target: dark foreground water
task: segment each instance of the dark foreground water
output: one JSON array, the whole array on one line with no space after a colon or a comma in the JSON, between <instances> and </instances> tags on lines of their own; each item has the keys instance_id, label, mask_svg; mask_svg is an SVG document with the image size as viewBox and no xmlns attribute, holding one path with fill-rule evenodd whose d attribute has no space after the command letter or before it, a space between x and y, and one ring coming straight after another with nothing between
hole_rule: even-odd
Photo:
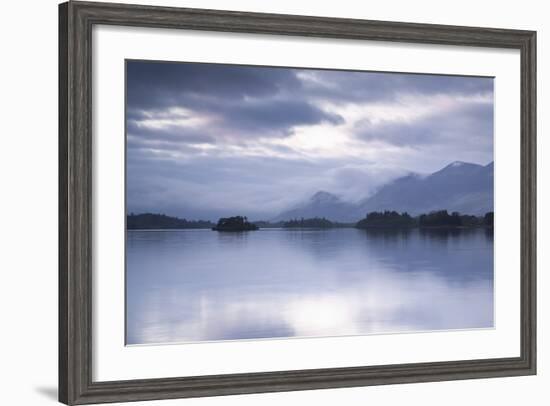
<instances>
[{"instance_id":1,"label":"dark foreground water","mask_svg":"<svg viewBox=\"0 0 550 406\"><path fill-rule=\"evenodd\" d=\"M239 233L222 233L206 230L150 231L127 231L127 344L153 344L177 342L315 336L331 336L430 330L484 328L493 326L493 234L484 229L444 231L368 231L352 229L310 230L262 229L258 231Z\"/></svg>"}]
</instances>

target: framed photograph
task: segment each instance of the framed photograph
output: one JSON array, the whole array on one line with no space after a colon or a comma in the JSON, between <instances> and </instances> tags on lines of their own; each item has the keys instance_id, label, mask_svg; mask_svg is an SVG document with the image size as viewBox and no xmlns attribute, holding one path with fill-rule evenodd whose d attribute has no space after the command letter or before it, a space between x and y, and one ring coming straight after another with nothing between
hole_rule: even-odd
<instances>
[{"instance_id":1,"label":"framed photograph","mask_svg":"<svg viewBox=\"0 0 550 406\"><path fill-rule=\"evenodd\" d=\"M535 184L536 166L536 32L527 31L70 1L59 7L59 400L68 405L525 375L536 374Z\"/></svg>"}]
</instances>

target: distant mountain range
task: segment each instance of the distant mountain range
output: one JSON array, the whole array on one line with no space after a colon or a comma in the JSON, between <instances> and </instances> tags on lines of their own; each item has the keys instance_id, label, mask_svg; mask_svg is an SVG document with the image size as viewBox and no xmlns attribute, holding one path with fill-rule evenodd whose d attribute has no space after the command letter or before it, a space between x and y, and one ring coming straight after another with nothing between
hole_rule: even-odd
<instances>
[{"instance_id":1,"label":"distant mountain range","mask_svg":"<svg viewBox=\"0 0 550 406\"><path fill-rule=\"evenodd\" d=\"M324 217L334 221L347 222L354 222L365 217L367 213L375 211L394 210L400 212L407 212L412 215L438 210L445 209L451 212L455 211L466 214L482 215L493 210L493 162L485 166L457 161L448 165L442 169L427 176L416 174L411 174L397 179L383 186L371 196L357 203L350 203L344 201L334 194L324 191L317 192L307 201L279 214L273 220L277 221L298 218Z\"/></svg>"}]
</instances>

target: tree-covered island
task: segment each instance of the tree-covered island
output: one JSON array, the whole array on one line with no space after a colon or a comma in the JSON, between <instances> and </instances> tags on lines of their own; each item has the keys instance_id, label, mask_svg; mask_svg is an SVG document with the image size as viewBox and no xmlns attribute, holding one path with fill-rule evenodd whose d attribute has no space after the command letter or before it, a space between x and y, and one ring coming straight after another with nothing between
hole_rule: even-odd
<instances>
[{"instance_id":1,"label":"tree-covered island","mask_svg":"<svg viewBox=\"0 0 550 406\"><path fill-rule=\"evenodd\" d=\"M406 213L399 213L395 211L374 212L368 213L365 218L356 223L356 227L361 229L376 228L409 228L413 227L426 228L465 228L480 227L493 228L493 212L487 212L484 216L462 215L456 212L449 214L447 210L439 210L413 217Z\"/></svg>"},{"instance_id":2,"label":"tree-covered island","mask_svg":"<svg viewBox=\"0 0 550 406\"><path fill-rule=\"evenodd\" d=\"M254 231L260 229L256 224L250 223L246 216L233 216L235 217L220 218L216 226L211 229L215 231L226 232Z\"/></svg>"}]
</instances>

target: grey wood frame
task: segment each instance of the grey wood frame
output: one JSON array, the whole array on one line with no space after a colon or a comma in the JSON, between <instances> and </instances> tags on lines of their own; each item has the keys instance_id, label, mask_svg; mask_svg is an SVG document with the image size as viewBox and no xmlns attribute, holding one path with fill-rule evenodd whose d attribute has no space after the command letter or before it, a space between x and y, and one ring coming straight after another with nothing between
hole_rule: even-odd
<instances>
[{"instance_id":1,"label":"grey wood frame","mask_svg":"<svg viewBox=\"0 0 550 406\"><path fill-rule=\"evenodd\" d=\"M192 9L81 2L70 2L59 5L59 401L68 404L82 404L299 390L524 375L536 374L536 32L530 31L405 23ZM100 382L92 381L92 215L92 101L91 97L92 29L94 24L201 30L403 42L518 49L521 55L521 348L520 357L442 362L221 375L211 376Z\"/></svg>"}]
</instances>

